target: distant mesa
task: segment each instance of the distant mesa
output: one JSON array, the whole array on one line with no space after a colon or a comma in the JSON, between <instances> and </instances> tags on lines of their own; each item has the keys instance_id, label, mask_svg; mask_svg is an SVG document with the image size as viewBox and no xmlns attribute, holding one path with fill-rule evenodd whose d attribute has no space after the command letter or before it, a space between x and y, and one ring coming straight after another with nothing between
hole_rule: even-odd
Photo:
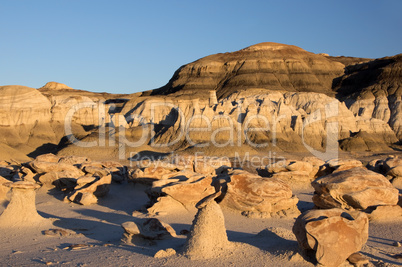
<instances>
[{"instance_id":1,"label":"distant mesa","mask_svg":"<svg viewBox=\"0 0 402 267\"><path fill-rule=\"evenodd\" d=\"M49 82L47 83L42 87L38 89L60 90L67 89L74 89L64 84L52 81L53 82Z\"/></svg>"}]
</instances>

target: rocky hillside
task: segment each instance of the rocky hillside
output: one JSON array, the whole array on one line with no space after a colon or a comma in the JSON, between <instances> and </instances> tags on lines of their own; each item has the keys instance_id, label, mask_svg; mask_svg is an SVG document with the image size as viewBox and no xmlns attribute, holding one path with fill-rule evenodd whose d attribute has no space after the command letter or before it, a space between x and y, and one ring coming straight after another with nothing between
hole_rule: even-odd
<instances>
[{"instance_id":1,"label":"rocky hillside","mask_svg":"<svg viewBox=\"0 0 402 267\"><path fill-rule=\"evenodd\" d=\"M330 145L349 151L391 151L390 146L402 139L401 96L401 55L373 60L361 58L337 57L311 53L294 46L271 43L262 43L235 52L212 55L183 66L177 70L167 85L158 89L130 95L117 95L77 90L63 84L51 82L38 89L21 86L0 86L0 107L1 159L24 161L46 152L57 152L61 155L81 155L96 158L112 158L129 159L134 155L148 151L167 153L174 151L189 153L200 151L227 156L235 152L256 151L282 151L291 152L324 151ZM77 147L77 142L86 145Z\"/></svg>"},{"instance_id":2,"label":"rocky hillside","mask_svg":"<svg viewBox=\"0 0 402 267\"><path fill-rule=\"evenodd\" d=\"M113 105L114 99L119 99L120 95L105 94L95 93L73 89L65 85L53 82L50 82L38 90L34 88L16 85L4 86L0 86L0 128L1 138L0 143L2 160L14 160L23 161L29 159L27 155L33 157L45 152L55 152L60 141L66 134L65 127L65 121L69 112L71 115L71 132L78 137L82 138L90 133L86 131L99 127L100 107L104 109L103 114L113 113L112 109L118 107ZM104 115L106 119L111 117Z\"/></svg>"},{"instance_id":3,"label":"rocky hillside","mask_svg":"<svg viewBox=\"0 0 402 267\"><path fill-rule=\"evenodd\" d=\"M235 52L211 55L183 66L176 71L168 84L161 88L148 93L152 95L196 95L201 98L208 97L208 90L216 90L218 98L226 97L235 92L253 89L263 89L293 92L318 92L332 95L331 87L333 79L343 74L344 65L329 59L324 56L308 52L296 46L268 42L251 46Z\"/></svg>"},{"instance_id":4,"label":"rocky hillside","mask_svg":"<svg viewBox=\"0 0 402 267\"><path fill-rule=\"evenodd\" d=\"M402 53L396 56L383 58L348 66L345 69L345 74L334 80L334 84L333 89L337 92L337 96L340 100L345 102L349 109L356 115L367 118L374 118L382 120L388 123L400 139L402 138L402 106L401 102L402 92Z\"/></svg>"}]
</instances>

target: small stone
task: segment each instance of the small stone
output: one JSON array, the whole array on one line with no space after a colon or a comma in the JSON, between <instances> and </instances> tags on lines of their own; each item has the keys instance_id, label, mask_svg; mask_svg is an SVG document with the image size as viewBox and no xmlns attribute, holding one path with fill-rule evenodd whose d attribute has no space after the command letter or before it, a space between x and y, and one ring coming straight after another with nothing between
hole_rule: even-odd
<instances>
[{"instance_id":1,"label":"small stone","mask_svg":"<svg viewBox=\"0 0 402 267\"><path fill-rule=\"evenodd\" d=\"M176 251L174 249L170 248L169 248L165 250L159 250L154 256L154 258L163 258L172 256L176 254Z\"/></svg>"},{"instance_id":2,"label":"small stone","mask_svg":"<svg viewBox=\"0 0 402 267\"><path fill-rule=\"evenodd\" d=\"M393 245L395 247L401 247L402 246L400 242L394 242Z\"/></svg>"},{"instance_id":3,"label":"small stone","mask_svg":"<svg viewBox=\"0 0 402 267\"><path fill-rule=\"evenodd\" d=\"M49 236L67 237L68 236L76 236L77 234L77 233L71 230L65 229L51 229L43 231L43 234Z\"/></svg>"},{"instance_id":4,"label":"small stone","mask_svg":"<svg viewBox=\"0 0 402 267\"><path fill-rule=\"evenodd\" d=\"M134 222L128 221L130 222L126 222L121 225L124 230L129 234L133 235L141 233L140 232L140 231L136 223Z\"/></svg>"},{"instance_id":5,"label":"small stone","mask_svg":"<svg viewBox=\"0 0 402 267\"><path fill-rule=\"evenodd\" d=\"M364 265L362 264L367 264L369 263L369 259L362 255L363 254L358 253L354 253L350 255L347 260L351 263L357 266Z\"/></svg>"},{"instance_id":6,"label":"small stone","mask_svg":"<svg viewBox=\"0 0 402 267\"><path fill-rule=\"evenodd\" d=\"M89 248L90 246L91 245L83 244L73 244L65 248L66 249L76 250Z\"/></svg>"}]
</instances>

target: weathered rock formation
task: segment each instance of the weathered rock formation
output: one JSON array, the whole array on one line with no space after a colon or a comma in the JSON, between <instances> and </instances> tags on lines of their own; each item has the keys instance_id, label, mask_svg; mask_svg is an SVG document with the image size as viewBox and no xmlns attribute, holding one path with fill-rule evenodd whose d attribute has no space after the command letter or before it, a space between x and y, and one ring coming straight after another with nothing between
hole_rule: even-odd
<instances>
[{"instance_id":1,"label":"weathered rock formation","mask_svg":"<svg viewBox=\"0 0 402 267\"><path fill-rule=\"evenodd\" d=\"M100 162L92 161L86 157L77 157L73 156L65 157L60 157L50 154L43 154L27 164L28 167L22 167L20 171L23 174L21 178L25 181L30 181L37 182L43 186L48 187L56 187L60 190L64 191L69 194L64 200L71 201L84 205L96 204L99 197L105 196L108 192L111 181L120 182L127 180L127 172L126 167L117 162L108 161L106 162Z\"/></svg>"},{"instance_id":2,"label":"weathered rock formation","mask_svg":"<svg viewBox=\"0 0 402 267\"><path fill-rule=\"evenodd\" d=\"M19 181L14 183L10 182L3 185L11 187L11 193L12 193L10 202L6 208L0 216L0 228L15 228L13 227L23 228L36 227L43 226L50 223L49 221L38 214L36 209L35 198L36 192L34 191L40 187L40 186L30 182Z\"/></svg>"},{"instance_id":3,"label":"weathered rock formation","mask_svg":"<svg viewBox=\"0 0 402 267\"><path fill-rule=\"evenodd\" d=\"M292 190L297 189L303 188L311 186L311 182L321 174L320 170L325 163L325 162L317 158L313 157L309 157L302 160L285 160L274 163L263 167L258 169L259 175L265 177L278 179L283 181L289 185Z\"/></svg>"},{"instance_id":4,"label":"weathered rock formation","mask_svg":"<svg viewBox=\"0 0 402 267\"><path fill-rule=\"evenodd\" d=\"M218 203L214 199L220 192L207 197L199 202L196 206L198 211L195 217L183 250L184 255L185 255L191 259L206 259L218 257L227 250L230 249L231 244L228 240L225 225L224 217L221 209Z\"/></svg>"},{"instance_id":5,"label":"weathered rock formation","mask_svg":"<svg viewBox=\"0 0 402 267\"><path fill-rule=\"evenodd\" d=\"M136 223L132 221L126 222L121 225L124 230L124 235L123 233L122 241L127 244L133 244L140 243L144 241L144 239L149 240L161 240L176 237L176 233L174 229L168 224L160 220L155 218L150 218L152 219L147 219L140 222Z\"/></svg>"},{"instance_id":6,"label":"weathered rock formation","mask_svg":"<svg viewBox=\"0 0 402 267\"><path fill-rule=\"evenodd\" d=\"M0 133L2 137L1 141L7 153L7 147L15 148L25 154L27 154L46 143L58 143L57 138L50 124L51 116L50 110L51 104L48 99L35 89L23 86L16 86L0 86ZM7 156L15 159L9 151L9 155L5 155L2 159L6 159Z\"/></svg>"},{"instance_id":7,"label":"weathered rock formation","mask_svg":"<svg viewBox=\"0 0 402 267\"><path fill-rule=\"evenodd\" d=\"M73 193L67 197L68 200L84 205L96 204L99 197L105 196L109 191L109 187L112 181L112 177L109 173L108 175L100 177L94 176L87 176L81 177L76 180L77 185L74 189Z\"/></svg>"},{"instance_id":8,"label":"weathered rock formation","mask_svg":"<svg viewBox=\"0 0 402 267\"><path fill-rule=\"evenodd\" d=\"M382 175L361 167L357 167L350 169L332 173L332 174L322 177L312 182L315 192L313 199L314 204L321 208L336 208L365 210L370 207L373 208L377 206L390 206L398 204L398 190Z\"/></svg>"},{"instance_id":9,"label":"weathered rock formation","mask_svg":"<svg viewBox=\"0 0 402 267\"><path fill-rule=\"evenodd\" d=\"M368 163L367 168L371 170L382 174L387 177L387 178L396 188L401 189L402 189L402 160L397 156L392 155L383 160L381 159L375 159Z\"/></svg>"},{"instance_id":10,"label":"weathered rock formation","mask_svg":"<svg viewBox=\"0 0 402 267\"><path fill-rule=\"evenodd\" d=\"M226 97L236 91L255 89L264 89L295 92L296 91L331 93L331 85L334 78L343 74L344 65L330 60L323 56L308 52L296 46L268 42L251 46L235 52L218 54L208 56L183 66L177 70L167 85L152 92L153 95L157 94L194 95L208 97L209 90L216 90L219 98Z\"/></svg>"},{"instance_id":11,"label":"weathered rock formation","mask_svg":"<svg viewBox=\"0 0 402 267\"><path fill-rule=\"evenodd\" d=\"M177 100L173 98L151 97L136 98L128 101L122 111L129 123L124 132L129 136L133 136L138 131L137 138L122 141L121 145L128 148L132 142L137 142L142 138L142 144L157 148L163 148L182 149L188 147L194 147L206 153L214 148L214 153L231 154L235 150L244 145L252 149L262 149L292 151L321 151L327 149L333 153L337 153L339 139L346 139L358 131L365 131L378 145L364 146L364 150L378 150L382 148L386 149L387 145L397 141L395 134L386 122L377 119L357 117L342 103L331 97L317 93L285 93L264 91L266 93L249 96L245 94L236 94L221 100L214 106L210 108L208 100L199 100L195 107L192 100ZM337 155L332 154L323 159L327 160Z\"/></svg>"},{"instance_id":12,"label":"weathered rock formation","mask_svg":"<svg viewBox=\"0 0 402 267\"><path fill-rule=\"evenodd\" d=\"M363 245L367 242L368 236L368 219L366 214L356 211L351 211L347 212L341 209L330 209L328 210L311 210L304 213L298 217L293 227L293 231L298 241L300 247L306 256L314 255L318 263L325 266L339 266L343 263L353 254L361 250Z\"/></svg>"},{"instance_id":13,"label":"weathered rock formation","mask_svg":"<svg viewBox=\"0 0 402 267\"><path fill-rule=\"evenodd\" d=\"M290 216L298 215L299 211L296 206L298 202L298 198L293 195L290 186L281 180L274 178L264 178L254 174L252 174L243 170L233 170L226 175L218 176L224 195L220 205L240 212L244 215L252 217L264 217L289 215Z\"/></svg>"},{"instance_id":14,"label":"weathered rock formation","mask_svg":"<svg viewBox=\"0 0 402 267\"><path fill-rule=\"evenodd\" d=\"M154 161L149 167L142 169L137 169L132 175L130 180L134 182L145 183L152 186L147 192L152 206L147 209L149 214L164 214L173 212L179 210L184 211L190 209L198 200L206 197L214 193L217 188L223 188L220 203L221 207L226 207L250 217L291 216L300 214L296 206L298 201L297 197L293 196L292 191L288 184L278 179L273 178L269 179L256 175L240 169L232 170L230 161L218 158L207 158L192 157L194 161L183 160L192 168L183 169L183 164L182 166L170 163L164 163L161 161ZM161 175L155 175L156 172ZM202 168L198 165L201 164Z\"/></svg>"},{"instance_id":15,"label":"weathered rock formation","mask_svg":"<svg viewBox=\"0 0 402 267\"><path fill-rule=\"evenodd\" d=\"M387 57L346 67L344 75L334 81L334 90L338 93L338 97L345 102L348 107L354 114L364 118L372 118L382 120L388 123L397 135L400 140L402 136L401 100L402 94L402 54L391 57Z\"/></svg>"}]
</instances>

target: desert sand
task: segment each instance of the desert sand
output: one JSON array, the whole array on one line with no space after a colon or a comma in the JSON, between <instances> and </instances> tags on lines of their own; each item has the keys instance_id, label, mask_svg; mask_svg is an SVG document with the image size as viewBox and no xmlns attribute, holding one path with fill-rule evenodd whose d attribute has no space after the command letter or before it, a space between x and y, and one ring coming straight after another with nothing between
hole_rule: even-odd
<instances>
[{"instance_id":1,"label":"desert sand","mask_svg":"<svg viewBox=\"0 0 402 267\"><path fill-rule=\"evenodd\" d=\"M2 230L1 239L1 249L2 265L7 266L38 266L47 264L53 266L107 266L111 265L124 266L217 266L314 266L309 262L304 260L300 255L296 239L291 230L294 222L294 218L270 218L264 219L248 218L224 209L225 224L229 241L236 242L234 246L217 258L204 260L192 260L182 255L176 255L166 258L154 258L155 253L162 249L172 248L179 251L185 242L187 236L179 235L174 238L136 246L126 245L120 241L124 231L120 223L133 220L132 212L142 207L149 200L145 194L143 185L127 184L114 184L106 198L100 200L97 205L89 206L62 202L63 194L59 192L50 192L42 189L38 191L36 205L39 213L45 218L52 218L54 226L48 229L60 228L73 230L77 235L63 237L43 235L42 230L16 230L10 229ZM363 255L367 256L370 261L370 266L397 266L401 264L399 260L391 256L400 253L402 248L394 247L393 242L402 241L401 220L394 222L384 222L370 223L369 232L369 239L362 251ZM178 234L183 230L189 230L196 212L195 208L188 212L171 214L157 217L172 226ZM306 190L295 193L300 199L299 209L304 210L312 208L312 190ZM85 244L84 248L75 250L68 247L75 244Z\"/></svg>"}]
</instances>

